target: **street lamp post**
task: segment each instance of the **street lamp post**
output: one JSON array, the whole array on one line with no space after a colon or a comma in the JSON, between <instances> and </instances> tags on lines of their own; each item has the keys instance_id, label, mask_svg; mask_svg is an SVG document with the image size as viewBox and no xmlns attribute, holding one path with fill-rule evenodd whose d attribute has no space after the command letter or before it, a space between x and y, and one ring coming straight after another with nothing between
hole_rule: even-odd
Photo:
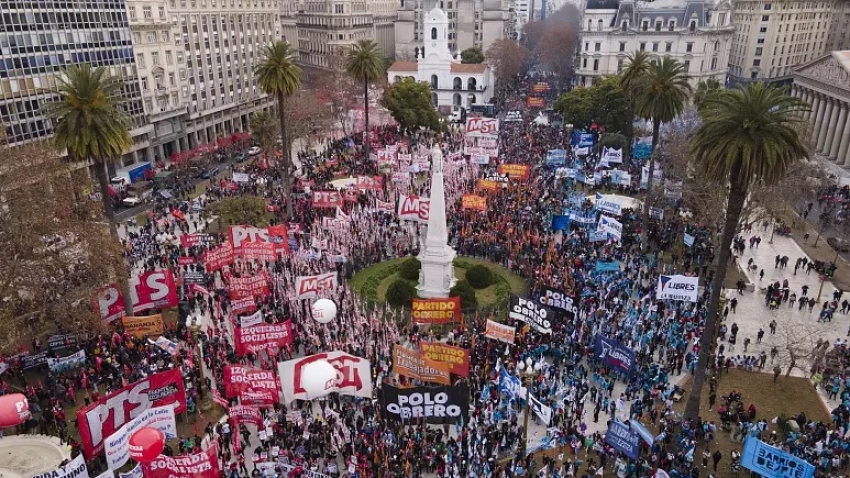
<instances>
[{"instance_id":1,"label":"street lamp post","mask_svg":"<svg viewBox=\"0 0 850 478\"><path fill-rule=\"evenodd\" d=\"M210 391L206 389L206 382L205 378L204 365L200 351L200 347L201 345L199 339L200 326L195 320L190 327L190 329L193 335L195 346L192 353L196 355L196 361L200 374L200 383L198 389L200 399L198 405L199 409L202 411L209 411L212 407L212 403L210 397Z\"/></svg>"},{"instance_id":2,"label":"street lamp post","mask_svg":"<svg viewBox=\"0 0 850 478\"><path fill-rule=\"evenodd\" d=\"M533 380L537 375L541 368L540 363L534 363L530 357L527 357L525 361L519 361L517 365L517 371L521 378L523 383L526 387L526 393L523 424L523 437L521 442L518 447L518 457L525 458L527 452L528 436L528 424L530 413L530 405L531 387Z\"/></svg>"}]
</instances>

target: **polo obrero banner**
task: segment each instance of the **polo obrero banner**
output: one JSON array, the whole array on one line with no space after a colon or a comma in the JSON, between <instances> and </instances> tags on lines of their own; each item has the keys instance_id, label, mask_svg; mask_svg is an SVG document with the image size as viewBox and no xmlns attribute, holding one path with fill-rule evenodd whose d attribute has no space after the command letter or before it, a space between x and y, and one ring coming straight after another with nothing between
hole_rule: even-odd
<instances>
[{"instance_id":1,"label":"polo obrero banner","mask_svg":"<svg viewBox=\"0 0 850 478\"><path fill-rule=\"evenodd\" d=\"M422 422L436 424L466 423L469 407L467 387L463 386L418 387L403 389L396 388L388 385L383 385L381 389L381 403L384 416L387 420L410 422Z\"/></svg>"}]
</instances>

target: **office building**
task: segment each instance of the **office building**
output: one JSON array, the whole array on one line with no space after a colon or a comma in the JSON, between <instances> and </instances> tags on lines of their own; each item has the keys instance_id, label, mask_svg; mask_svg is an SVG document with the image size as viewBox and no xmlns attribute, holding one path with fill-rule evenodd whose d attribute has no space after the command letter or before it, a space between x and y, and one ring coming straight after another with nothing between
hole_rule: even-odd
<instances>
[{"instance_id":1,"label":"office building","mask_svg":"<svg viewBox=\"0 0 850 478\"><path fill-rule=\"evenodd\" d=\"M832 14L837 2L833 0L812 2L787 0L741 0L735 2L734 21L738 28L733 38L729 64L729 76L732 83L753 81L790 82L794 66L810 61L828 52L827 36L833 21ZM841 36L834 33L835 42L839 45Z\"/></svg>"},{"instance_id":2,"label":"office building","mask_svg":"<svg viewBox=\"0 0 850 478\"><path fill-rule=\"evenodd\" d=\"M512 19L511 4L508 0L403 0L398 10L398 19L395 25L395 51L397 59L410 61L415 59L419 51L424 48L427 55L426 31L423 24L424 18L433 8L439 8L445 12L449 21L448 46L451 52L455 54L471 47L479 47L485 53L495 40L510 38L514 28L511 24Z\"/></svg>"},{"instance_id":3,"label":"office building","mask_svg":"<svg viewBox=\"0 0 850 478\"><path fill-rule=\"evenodd\" d=\"M55 98L56 78L70 64L89 63L96 67L105 66L111 74L124 78L123 106L132 119L131 132L134 145L120 161L129 164L144 156L151 139L152 128L147 121L138 82L130 29L124 0L92 0L42 2L19 0L0 0L0 122L5 130L5 142L12 146L47 137L53 133L53 122L44 116L41 106Z\"/></svg>"},{"instance_id":4,"label":"office building","mask_svg":"<svg viewBox=\"0 0 850 478\"><path fill-rule=\"evenodd\" d=\"M653 2L636 2L632 0L589 0L582 15L579 60L576 70L578 84L589 85L596 78L617 74L627 63L627 55L639 50L646 51L657 57L672 57L682 62L694 86L700 81L712 77L718 79L721 83L725 81L731 38L735 30L732 21L732 9L730 3L724 0L661 0Z\"/></svg>"},{"instance_id":5,"label":"office building","mask_svg":"<svg viewBox=\"0 0 850 478\"><path fill-rule=\"evenodd\" d=\"M827 33L827 40L825 48L827 52L850 50L850 0L837 0L833 8L828 32Z\"/></svg>"}]
</instances>

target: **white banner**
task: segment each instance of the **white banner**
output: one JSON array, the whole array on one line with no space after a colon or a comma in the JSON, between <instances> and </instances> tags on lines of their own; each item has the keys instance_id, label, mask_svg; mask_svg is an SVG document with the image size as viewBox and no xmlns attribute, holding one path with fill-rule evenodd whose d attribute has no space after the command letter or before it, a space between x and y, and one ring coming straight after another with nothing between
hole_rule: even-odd
<instances>
[{"instance_id":1,"label":"white banner","mask_svg":"<svg viewBox=\"0 0 850 478\"><path fill-rule=\"evenodd\" d=\"M414 221L422 223L428 223L430 202L429 198L417 196L407 196L400 198L399 203L398 212L399 220L404 221Z\"/></svg>"},{"instance_id":2,"label":"white banner","mask_svg":"<svg viewBox=\"0 0 850 478\"><path fill-rule=\"evenodd\" d=\"M115 478L115 475L113 470L109 469L104 472L96 477L94 478Z\"/></svg>"},{"instance_id":3,"label":"white banner","mask_svg":"<svg viewBox=\"0 0 850 478\"><path fill-rule=\"evenodd\" d=\"M470 154L470 162L473 164L488 165L490 161L490 156L485 154Z\"/></svg>"},{"instance_id":4,"label":"white banner","mask_svg":"<svg viewBox=\"0 0 850 478\"><path fill-rule=\"evenodd\" d=\"M608 233L610 237L614 238L618 242L620 242L622 237L622 224L615 219L608 217L604 215L600 215L600 218L597 231L600 231Z\"/></svg>"},{"instance_id":5,"label":"white banner","mask_svg":"<svg viewBox=\"0 0 850 478\"><path fill-rule=\"evenodd\" d=\"M465 134L469 136L494 136L498 135L499 129L499 120L495 118L477 117L468 117L466 121Z\"/></svg>"},{"instance_id":6,"label":"white banner","mask_svg":"<svg viewBox=\"0 0 850 478\"><path fill-rule=\"evenodd\" d=\"M176 437L176 426L174 410L172 407L156 407L147 410L137 417L126 424L104 441L104 449L108 467L114 470L119 468L129 461L129 440L135 431L145 427L151 427L162 431L165 435L167 440Z\"/></svg>"},{"instance_id":7,"label":"white banner","mask_svg":"<svg viewBox=\"0 0 850 478\"><path fill-rule=\"evenodd\" d=\"M119 478L143 478L143 472L141 464L137 464L133 469L125 473L119 473Z\"/></svg>"},{"instance_id":8,"label":"white banner","mask_svg":"<svg viewBox=\"0 0 850 478\"><path fill-rule=\"evenodd\" d=\"M610 163L622 163L623 159L623 153L622 149L617 149L604 147L603 150L602 159Z\"/></svg>"},{"instance_id":9,"label":"white banner","mask_svg":"<svg viewBox=\"0 0 850 478\"><path fill-rule=\"evenodd\" d=\"M590 151L590 147L586 146L584 147L578 147L574 148L574 154L577 156L584 156L588 155Z\"/></svg>"},{"instance_id":10,"label":"white banner","mask_svg":"<svg viewBox=\"0 0 850 478\"><path fill-rule=\"evenodd\" d=\"M73 368L85 362L86 356L85 350L79 350L79 351L70 356L58 358L48 358L46 359L49 369L54 372L60 373Z\"/></svg>"},{"instance_id":11,"label":"white banner","mask_svg":"<svg viewBox=\"0 0 850 478\"><path fill-rule=\"evenodd\" d=\"M529 406L540 419L547 427L550 425L552 416L552 408L544 404L537 399L530 393L528 393L529 401Z\"/></svg>"},{"instance_id":12,"label":"white banner","mask_svg":"<svg viewBox=\"0 0 850 478\"><path fill-rule=\"evenodd\" d=\"M82 453L66 465L55 470L35 475L31 478L89 478L88 470Z\"/></svg>"},{"instance_id":13,"label":"white banner","mask_svg":"<svg viewBox=\"0 0 850 478\"><path fill-rule=\"evenodd\" d=\"M698 294L698 286L699 278L695 277L680 275L661 275L659 278L656 291L657 299L662 300L675 300L693 302L697 302Z\"/></svg>"},{"instance_id":14,"label":"white banner","mask_svg":"<svg viewBox=\"0 0 850 478\"><path fill-rule=\"evenodd\" d=\"M310 276L300 276L296 277L295 288L296 299L308 299L317 297L319 293L327 291L335 291L339 284L336 271L323 274Z\"/></svg>"},{"instance_id":15,"label":"white banner","mask_svg":"<svg viewBox=\"0 0 850 478\"><path fill-rule=\"evenodd\" d=\"M595 196L595 208L600 211L612 214L619 216L622 212L622 204L619 202L597 192Z\"/></svg>"},{"instance_id":16,"label":"white banner","mask_svg":"<svg viewBox=\"0 0 850 478\"><path fill-rule=\"evenodd\" d=\"M242 183L246 183L250 181L250 175L246 173L240 173L234 172L233 175L233 182Z\"/></svg>"},{"instance_id":17,"label":"white banner","mask_svg":"<svg viewBox=\"0 0 850 478\"><path fill-rule=\"evenodd\" d=\"M259 324L263 322L263 315L260 309L253 314L246 316L240 316L240 327L244 328L253 326Z\"/></svg>"},{"instance_id":18,"label":"white banner","mask_svg":"<svg viewBox=\"0 0 850 478\"><path fill-rule=\"evenodd\" d=\"M325 393L331 392L372 399L372 384L371 365L368 360L341 352L328 352L309 356L278 363L278 374L280 378L283 396L287 404L296 399L305 400L319 398L309 396L302 384L304 370L307 365L318 360L327 360L337 371L336 379L326 384Z\"/></svg>"},{"instance_id":19,"label":"white banner","mask_svg":"<svg viewBox=\"0 0 850 478\"><path fill-rule=\"evenodd\" d=\"M180 349L179 344L168 339L162 336L160 336L155 342L149 338L147 339L149 343L155 345L172 355L176 355Z\"/></svg>"}]
</instances>

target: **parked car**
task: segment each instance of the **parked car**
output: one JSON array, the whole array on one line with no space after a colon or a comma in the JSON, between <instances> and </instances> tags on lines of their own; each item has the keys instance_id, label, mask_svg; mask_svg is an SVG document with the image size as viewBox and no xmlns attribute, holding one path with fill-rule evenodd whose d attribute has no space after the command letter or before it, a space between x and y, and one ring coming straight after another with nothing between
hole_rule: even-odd
<instances>
[{"instance_id":1,"label":"parked car","mask_svg":"<svg viewBox=\"0 0 850 478\"><path fill-rule=\"evenodd\" d=\"M139 205L144 203L145 199L140 197L134 196L130 196L123 199L121 203L123 207L131 208Z\"/></svg>"},{"instance_id":2,"label":"parked car","mask_svg":"<svg viewBox=\"0 0 850 478\"><path fill-rule=\"evenodd\" d=\"M206 169L202 172L200 177L203 179L209 179L214 178L219 174L220 170L220 169L217 165L216 167L208 168Z\"/></svg>"},{"instance_id":3,"label":"parked car","mask_svg":"<svg viewBox=\"0 0 850 478\"><path fill-rule=\"evenodd\" d=\"M841 238L835 237L831 237L827 239L827 243L836 250L840 252L850 252L850 241Z\"/></svg>"}]
</instances>

